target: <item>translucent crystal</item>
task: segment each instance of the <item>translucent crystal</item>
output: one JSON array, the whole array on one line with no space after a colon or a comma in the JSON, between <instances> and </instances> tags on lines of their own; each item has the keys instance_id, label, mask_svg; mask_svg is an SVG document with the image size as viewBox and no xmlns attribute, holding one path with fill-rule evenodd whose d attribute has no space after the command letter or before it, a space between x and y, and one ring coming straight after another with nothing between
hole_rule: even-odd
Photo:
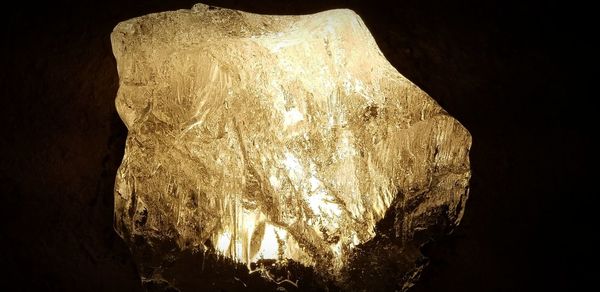
<instances>
[{"instance_id":1,"label":"translucent crystal","mask_svg":"<svg viewBox=\"0 0 600 292\"><path fill-rule=\"evenodd\" d=\"M373 239L376 234L376 225L391 208L395 210L394 235L404 246L415 241L415 234L436 229L440 216L451 227L459 224L466 199L470 172L468 154L471 142L470 134L430 97L395 70L384 57L360 17L350 10L333 10L304 16L269 16L224 9L213 9L199 3L193 9L152 14L125 21L117 25L111 36L121 82L115 104L129 131L123 161L117 175L115 190L115 229L135 250L139 238L154 247L161 242L174 242L180 250L211 250L249 266L263 259L292 260L315 269L330 278L337 280L355 248Z\"/></svg>"}]
</instances>

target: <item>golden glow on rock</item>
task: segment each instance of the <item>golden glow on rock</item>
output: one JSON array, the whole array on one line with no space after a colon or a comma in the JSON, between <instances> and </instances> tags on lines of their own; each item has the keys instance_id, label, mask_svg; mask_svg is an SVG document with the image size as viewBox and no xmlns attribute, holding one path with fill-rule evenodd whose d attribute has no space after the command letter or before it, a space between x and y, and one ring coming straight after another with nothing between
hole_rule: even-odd
<instances>
[{"instance_id":1,"label":"golden glow on rock","mask_svg":"<svg viewBox=\"0 0 600 292\"><path fill-rule=\"evenodd\" d=\"M276 230L275 227L270 224L266 224L263 239L260 245L259 251L251 260L256 261L259 259L279 259L279 249L278 238L284 240L287 234L285 234L285 230Z\"/></svg>"},{"instance_id":2,"label":"golden glow on rock","mask_svg":"<svg viewBox=\"0 0 600 292\"><path fill-rule=\"evenodd\" d=\"M217 245L217 250L224 254L228 254L229 252L231 241L231 233L228 231L224 231L218 236Z\"/></svg>"},{"instance_id":3,"label":"golden glow on rock","mask_svg":"<svg viewBox=\"0 0 600 292\"><path fill-rule=\"evenodd\" d=\"M410 241L416 230L425 230L435 223L431 216L442 216L454 226L461 220L470 173L468 155L471 139L467 131L421 90L396 71L383 56L360 17L352 11L343 9L302 16L268 16L223 9L210 10L200 4L191 9L146 15L120 23L110 35L121 81L115 106L129 131L124 158L118 173L115 189L115 228L130 243L137 235L150 241L176 241L181 249L214 249L221 254L249 265L262 259L291 259L308 266L319 266L325 274L336 275L347 261L353 249L375 237L375 227L390 208L396 209L395 229L400 242Z\"/></svg>"}]
</instances>

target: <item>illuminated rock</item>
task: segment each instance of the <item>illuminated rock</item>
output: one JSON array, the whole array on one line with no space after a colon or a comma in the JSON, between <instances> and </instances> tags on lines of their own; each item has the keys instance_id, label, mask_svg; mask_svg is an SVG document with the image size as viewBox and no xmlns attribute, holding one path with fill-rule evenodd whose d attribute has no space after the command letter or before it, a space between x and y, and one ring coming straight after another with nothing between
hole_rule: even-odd
<instances>
[{"instance_id":1,"label":"illuminated rock","mask_svg":"<svg viewBox=\"0 0 600 292\"><path fill-rule=\"evenodd\" d=\"M342 279L356 247L373 239L377 232L375 226L393 208L393 235L400 247L420 245L425 241L416 234L436 231L443 220L447 232L459 223L466 200L470 171L468 155L471 139L469 133L426 94L396 71L383 56L361 18L350 10L333 10L305 16L268 16L223 9L213 9L199 3L193 9L151 14L117 24L111 36L120 82L116 104L119 114L129 130L123 162L118 172L115 189L115 229L134 250L140 240L151 246L159 246L163 242L174 242L179 250L205 251L212 250L247 265L265 259L297 261L334 280Z\"/></svg>"}]
</instances>

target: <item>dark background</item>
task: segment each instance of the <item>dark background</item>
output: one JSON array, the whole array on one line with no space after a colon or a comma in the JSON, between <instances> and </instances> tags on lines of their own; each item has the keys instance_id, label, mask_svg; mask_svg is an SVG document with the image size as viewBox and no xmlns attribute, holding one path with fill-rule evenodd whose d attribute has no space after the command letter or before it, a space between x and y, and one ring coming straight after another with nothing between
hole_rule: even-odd
<instances>
[{"instance_id":1,"label":"dark background","mask_svg":"<svg viewBox=\"0 0 600 292\"><path fill-rule=\"evenodd\" d=\"M413 291L485 291L576 290L594 270L587 267L595 253L592 202L595 193L586 189L592 175L591 161L596 159L591 152L593 134L592 95L583 88L594 84L595 59L592 55L591 10L572 1L553 4L545 2L467 1L396 1L390 4L379 1L229 1L205 1L205 3L253 12L275 14L301 14L342 7L352 8L364 19L386 57L402 74L425 90L474 135L471 156L473 174L471 193L462 224L453 234L422 249L431 259L430 265ZM156 0L136 1L58 1L41 4L23 1L2 8L0 90L2 98L0 122L3 128L1 139L0 200L2 287L21 286L19 290L102 291L140 291L140 281L128 250L112 228L113 185L127 133L113 106L118 80L108 34L118 22L152 12L190 8L195 1Z\"/></svg>"}]
</instances>

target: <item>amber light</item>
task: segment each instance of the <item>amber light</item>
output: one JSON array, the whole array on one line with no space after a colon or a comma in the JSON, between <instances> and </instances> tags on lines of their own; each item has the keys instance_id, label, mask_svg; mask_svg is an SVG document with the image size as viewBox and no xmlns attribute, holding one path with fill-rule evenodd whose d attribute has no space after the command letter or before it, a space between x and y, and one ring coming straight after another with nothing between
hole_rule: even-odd
<instances>
[{"instance_id":1,"label":"amber light","mask_svg":"<svg viewBox=\"0 0 600 292\"><path fill-rule=\"evenodd\" d=\"M413 234L429 229L438 215L455 227L460 221L466 200L470 171L468 153L472 139L465 128L442 109L434 100L404 77L386 60L360 17L351 10L342 9L301 16L269 16L223 9L211 9L199 3L193 9L152 14L121 22L110 35L121 81L115 106L129 131L124 158L118 173L115 189L115 228L132 248L140 237L154 245L158 242L176 242L180 250L212 251L247 265L263 260L294 261L315 269L329 278L340 279L357 246L373 239L377 233L376 225L392 207L398 215L393 221L396 239L402 245L413 244Z\"/></svg>"}]
</instances>

